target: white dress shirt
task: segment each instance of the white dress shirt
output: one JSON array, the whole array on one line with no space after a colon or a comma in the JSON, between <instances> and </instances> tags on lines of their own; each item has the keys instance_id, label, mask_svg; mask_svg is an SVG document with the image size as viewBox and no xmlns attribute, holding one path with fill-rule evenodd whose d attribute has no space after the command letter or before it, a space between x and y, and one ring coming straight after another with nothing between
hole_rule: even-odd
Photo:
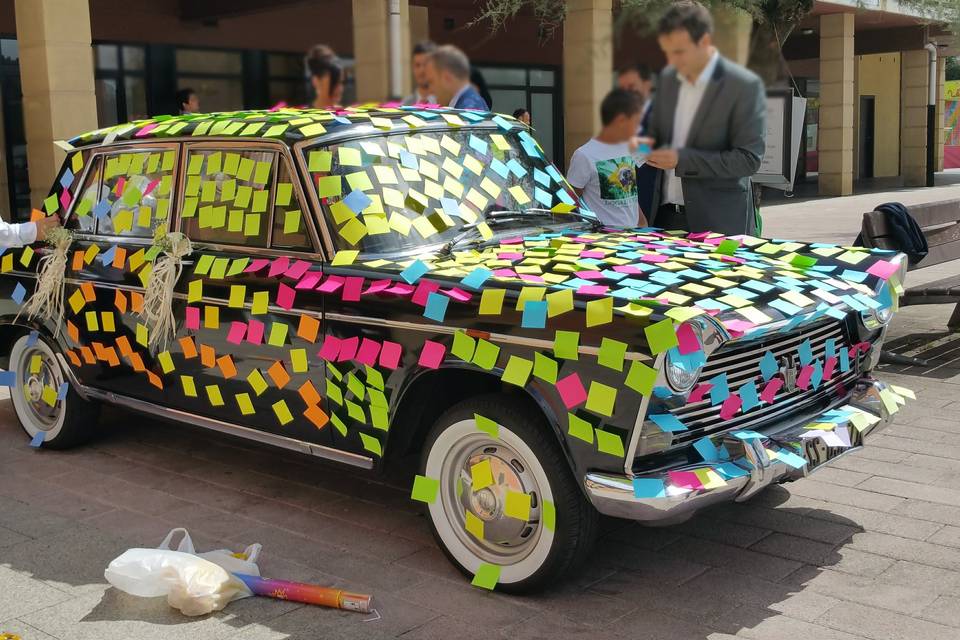
<instances>
[{"instance_id":1,"label":"white dress shirt","mask_svg":"<svg viewBox=\"0 0 960 640\"><path fill-rule=\"evenodd\" d=\"M32 222L13 224L2 221L0 221L0 248L16 248L35 243L37 232L36 224Z\"/></svg>"},{"instance_id":2,"label":"white dress shirt","mask_svg":"<svg viewBox=\"0 0 960 640\"><path fill-rule=\"evenodd\" d=\"M709 61L695 81L691 83L687 78L678 73L680 85L674 120L671 148L679 150L686 145L688 135L708 84L713 75L719 55L715 50ZM666 170L666 196L663 202L680 205L684 204L681 179L676 175L676 170Z\"/></svg>"}]
</instances>

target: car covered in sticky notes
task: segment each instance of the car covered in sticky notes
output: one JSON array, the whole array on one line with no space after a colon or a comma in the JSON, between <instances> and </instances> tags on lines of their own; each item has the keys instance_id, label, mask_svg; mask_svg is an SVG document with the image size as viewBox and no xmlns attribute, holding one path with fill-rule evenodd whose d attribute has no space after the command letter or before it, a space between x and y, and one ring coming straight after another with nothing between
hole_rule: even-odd
<instances>
[{"instance_id":1,"label":"car covered in sticky notes","mask_svg":"<svg viewBox=\"0 0 960 640\"><path fill-rule=\"evenodd\" d=\"M72 235L56 248L38 245L7 251L0 258L0 340L15 414L36 447L65 448L96 434L98 409L103 402L370 470L419 455L409 494L422 504L437 541L452 563L483 587L522 592L547 586L588 557L600 513L660 525L681 522L706 505L747 499L771 484L792 481L859 447L913 394L871 377L907 270L903 255L881 250L645 228L608 230L585 208L525 125L503 115L440 108L357 107L333 111L288 109L159 117L95 131L69 140L67 156L39 215L59 215ZM29 304L40 274L62 287L62 307Z\"/></svg>"}]
</instances>

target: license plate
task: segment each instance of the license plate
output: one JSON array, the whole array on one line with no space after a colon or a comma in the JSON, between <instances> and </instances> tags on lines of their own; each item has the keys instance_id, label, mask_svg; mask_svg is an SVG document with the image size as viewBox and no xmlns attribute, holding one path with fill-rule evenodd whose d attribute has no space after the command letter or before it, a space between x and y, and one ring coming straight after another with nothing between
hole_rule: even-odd
<instances>
[{"instance_id":1,"label":"license plate","mask_svg":"<svg viewBox=\"0 0 960 640\"><path fill-rule=\"evenodd\" d=\"M804 441L804 455L808 462L808 472L849 451L862 445L862 437L856 429L851 429L851 447L835 446L828 446L820 438L812 438Z\"/></svg>"}]
</instances>

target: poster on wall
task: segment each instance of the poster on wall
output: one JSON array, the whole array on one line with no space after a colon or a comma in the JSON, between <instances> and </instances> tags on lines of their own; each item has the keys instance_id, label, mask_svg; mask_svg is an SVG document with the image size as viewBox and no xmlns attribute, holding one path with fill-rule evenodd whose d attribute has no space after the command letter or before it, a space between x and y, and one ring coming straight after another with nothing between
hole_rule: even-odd
<instances>
[{"instance_id":1,"label":"poster on wall","mask_svg":"<svg viewBox=\"0 0 960 640\"><path fill-rule=\"evenodd\" d=\"M800 149L806 103L806 99L794 96L792 90L768 90L767 95L767 129L765 139L766 147L759 171L752 177L754 182L769 187L792 192Z\"/></svg>"}]
</instances>

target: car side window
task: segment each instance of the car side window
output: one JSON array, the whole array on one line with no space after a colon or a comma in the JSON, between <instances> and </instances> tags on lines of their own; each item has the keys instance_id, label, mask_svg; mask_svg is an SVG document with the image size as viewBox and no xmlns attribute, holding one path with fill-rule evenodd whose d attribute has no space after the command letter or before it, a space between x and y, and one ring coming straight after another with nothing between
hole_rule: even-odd
<instances>
[{"instance_id":1,"label":"car side window","mask_svg":"<svg viewBox=\"0 0 960 640\"><path fill-rule=\"evenodd\" d=\"M213 149L188 149L183 209L181 214L183 231L191 240L215 244L236 245L267 248L271 209L273 205L273 190L278 154L274 151Z\"/></svg>"},{"instance_id":2,"label":"car side window","mask_svg":"<svg viewBox=\"0 0 960 640\"><path fill-rule=\"evenodd\" d=\"M101 185L103 161L101 156L97 155L92 158L87 174L79 192L80 196L74 208L72 217L67 223L68 228L85 233L94 233L96 224L94 208L97 203Z\"/></svg>"},{"instance_id":3,"label":"car side window","mask_svg":"<svg viewBox=\"0 0 960 640\"><path fill-rule=\"evenodd\" d=\"M301 251L314 251L308 232L305 218L309 210L305 209L294 188L295 174L291 174L289 163L285 162L281 158L273 211L273 229L271 239L271 247Z\"/></svg>"},{"instance_id":4,"label":"car side window","mask_svg":"<svg viewBox=\"0 0 960 640\"><path fill-rule=\"evenodd\" d=\"M105 155L98 199L92 208L97 221L97 233L103 235L151 238L157 226L165 225L169 214L176 161L176 150L158 148L153 150L119 151Z\"/></svg>"}]
</instances>

